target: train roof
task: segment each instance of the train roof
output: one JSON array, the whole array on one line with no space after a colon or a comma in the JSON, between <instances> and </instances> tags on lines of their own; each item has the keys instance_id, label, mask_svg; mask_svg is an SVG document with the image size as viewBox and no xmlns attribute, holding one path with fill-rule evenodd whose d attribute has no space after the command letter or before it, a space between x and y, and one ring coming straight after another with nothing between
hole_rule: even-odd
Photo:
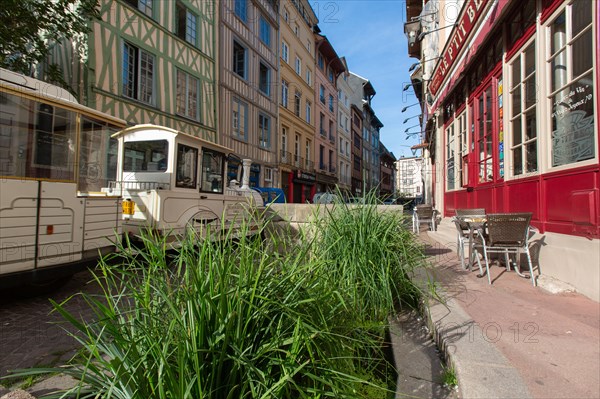
<instances>
[{"instance_id":1,"label":"train roof","mask_svg":"<svg viewBox=\"0 0 600 399\"><path fill-rule=\"evenodd\" d=\"M11 92L21 97L28 97L35 100L50 103L81 112L103 119L122 126L126 126L126 121L116 117L80 104L74 96L68 91L58 86L2 68L0 68L0 86L4 91Z\"/></svg>"},{"instance_id":2,"label":"train roof","mask_svg":"<svg viewBox=\"0 0 600 399\"><path fill-rule=\"evenodd\" d=\"M192 140L197 141L204 147L211 148L227 153L233 153L233 150L229 148L184 132L180 131L167 127L158 125L148 124L141 124L129 127L128 127L112 135L113 138L116 138L136 132L143 131L153 131L159 133L166 133L175 136L181 136L186 137Z\"/></svg>"}]
</instances>

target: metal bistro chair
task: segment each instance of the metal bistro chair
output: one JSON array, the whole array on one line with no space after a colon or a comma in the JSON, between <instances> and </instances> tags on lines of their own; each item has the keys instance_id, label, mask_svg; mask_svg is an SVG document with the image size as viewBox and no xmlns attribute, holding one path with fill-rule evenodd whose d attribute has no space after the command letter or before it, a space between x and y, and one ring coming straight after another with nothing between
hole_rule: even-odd
<instances>
[{"instance_id":1,"label":"metal bistro chair","mask_svg":"<svg viewBox=\"0 0 600 399\"><path fill-rule=\"evenodd\" d=\"M468 209L456 209L455 214L456 216L452 218L452 222L454 223L457 230L457 252L460 258L462 267L464 269L466 269L465 260L465 249L464 249L466 241L469 239L470 233L470 228L468 224L464 222L464 217L485 218L486 213L485 208L472 208Z\"/></svg>"},{"instance_id":2,"label":"metal bistro chair","mask_svg":"<svg viewBox=\"0 0 600 399\"><path fill-rule=\"evenodd\" d=\"M428 224L431 231L436 231L436 217L435 210L432 205L420 204L415 207L413 214L413 233L419 234L421 224Z\"/></svg>"},{"instance_id":3,"label":"metal bistro chair","mask_svg":"<svg viewBox=\"0 0 600 399\"><path fill-rule=\"evenodd\" d=\"M531 256L529 251L528 242L532 213L503 213L499 214L488 214L486 223L487 233L480 231L476 233L481 242L488 280L491 285L491 279L489 273L489 266L488 253L504 253L507 271L510 271L510 263L509 254L514 253L518 257L522 251L526 254L533 286L537 286L533 271ZM520 276L526 277L520 273L517 257L517 265L515 265L515 270Z\"/></svg>"}]
</instances>

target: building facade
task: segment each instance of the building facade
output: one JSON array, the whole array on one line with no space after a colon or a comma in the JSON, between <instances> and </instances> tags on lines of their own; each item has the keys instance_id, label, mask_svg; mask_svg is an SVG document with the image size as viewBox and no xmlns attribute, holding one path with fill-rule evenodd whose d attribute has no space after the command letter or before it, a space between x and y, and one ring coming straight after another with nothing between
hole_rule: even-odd
<instances>
[{"instance_id":1,"label":"building facade","mask_svg":"<svg viewBox=\"0 0 600 399\"><path fill-rule=\"evenodd\" d=\"M423 159L419 157L403 157L395 161L396 176L395 187L395 192L398 197L409 198L413 198L417 199L417 202L421 202L423 198L423 180L422 171Z\"/></svg>"},{"instance_id":2,"label":"building facade","mask_svg":"<svg viewBox=\"0 0 600 399\"><path fill-rule=\"evenodd\" d=\"M279 175L277 167L278 155L278 128L279 86L277 79L279 68L279 32L277 3L272 0L235 0L217 2L219 9L218 39L219 47L219 102L218 107L220 142L234 151L235 156L230 156L228 164L228 179L241 181L239 174L241 159L247 158L252 160L250 182L251 187L279 187Z\"/></svg>"},{"instance_id":3,"label":"building facade","mask_svg":"<svg viewBox=\"0 0 600 399\"><path fill-rule=\"evenodd\" d=\"M394 182L395 170L395 157L386 147L383 143L379 142L380 165L379 169L380 171L380 175L379 179L380 183L380 194L381 198L393 196L395 195L395 186Z\"/></svg>"},{"instance_id":4,"label":"building facade","mask_svg":"<svg viewBox=\"0 0 600 399\"><path fill-rule=\"evenodd\" d=\"M591 1L545 0L512 1L464 1L455 21L448 21L441 17L446 3L456 6L457 2L439 2L438 16L420 27L424 33L417 35L424 75L412 77L422 82L427 149L431 155L433 203L448 218L459 208L485 208L487 212L533 212L532 222L544 237L544 245L539 254L540 279L554 278L572 285L587 295L598 300L600 276L600 172L598 114L599 19L600 3ZM407 7L409 16L425 15L423 2L409 1ZM424 65L425 58L440 57L437 61ZM446 23L448 28L433 32Z\"/></svg>"},{"instance_id":5,"label":"building facade","mask_svg":"<svg viewBox=\"0 0 600 399\"><path fill-rule=\"evenodd\" d=\"M56 46L51 62L61 65L67 81L78 95L78 100L82 104L125 120L131 124L152 123L183 131L210 141L218 142L216 110L216 39L214 2L210 1L175 1L171 2L122 0L115 1L101 0L99 6L100 18L91 22L91 29L86 46L74 50L73 43ZM75 50L81 54L75 57Z\"/></svg>"},{"instance_id":6,"label":"building facade","mask_svg":"<svg viewBox=\"0 0 600 399\"><path fill-rule=\"evenodd\" d=\"M338 181L337 160L338 156L337 143L337 120L338 98L337 79L345 70L345 65L338 56L328 39L319 33L315 32L315 50L316 54L315 77L315 114L317 118L315 137L315 162L317 191L322 192L335 191Z\"/></svg>"},{"instance_id":7,"label":"building facade","mask_svg":"<svg viewBox=\"0 0 600 399\"><path fill-rule=\"evenodd\" d=\"M314 150L315 136L314 99L315 101L314 82L315 60L313 28L317 25L318 19L307 0L282 1L279 8L280 28L280 76L281 82L279 116L279 141L280 145L279 168L281 187L284 191L288 203L303 203L311 200L316 191L315 158Z\"/></svg>"},{"instance_id":8,"label":"building facade","mask_svg":"<svg viewBox=\"0 0 600 399\"><path fill-rule=\"evenodd\" d=\"M345 58L341 58L347 70L339 76L337 80L338 94L338 113L337 118L338 122L337 126L338 146L338 186L342 192L349 193L351 189L352 169L352 151L351 153L352 143L351 124L352 118L350 108L350 104L351 90L347 80L349 74Z\"/></svg>"},{"instance_id":9,"label":"building facade","mask_svg":"<svg viewBox=\"0 0 600 399\"><path fill-rule=\"evenodd\" d=\"M352 148L351 153L352 162L351 167L351 196L362 196L364 193L363 186L362 162L363 142L362 138L363 124L363 110L353 103L352 102L350 107L352 120L351 125Z\"/></svg>"}]
</instances>

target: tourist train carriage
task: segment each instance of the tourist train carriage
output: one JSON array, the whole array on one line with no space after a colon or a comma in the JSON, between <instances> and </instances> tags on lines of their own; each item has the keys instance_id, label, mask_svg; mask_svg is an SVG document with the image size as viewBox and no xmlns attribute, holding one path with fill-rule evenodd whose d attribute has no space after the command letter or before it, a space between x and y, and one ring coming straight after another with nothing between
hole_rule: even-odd
<instances>
[{"instance_id":1,"label":"tourist train carriage","mask_svg":"<svg viewBox=\"0 0 600 399\"><path fill-rule=\"evenodd\" d=\"M118 141L117 180L111 182L105 190L109 195L119 195L123 197L123 232L137 236L144 227L173 238L188 233L190 228L199 233L205 234L208 225L214 230L239 224L248 218L250 212L263 204L261 195L248 187L248 172L251 160L244 160L245 171L241 188L235 180L228 186L225 176L227 157L231 151L227 148L169 128L153 125L136 125L113 135ZM258 224L252 223L251 230L256 230Z\"/></svg>"}]
</instances>

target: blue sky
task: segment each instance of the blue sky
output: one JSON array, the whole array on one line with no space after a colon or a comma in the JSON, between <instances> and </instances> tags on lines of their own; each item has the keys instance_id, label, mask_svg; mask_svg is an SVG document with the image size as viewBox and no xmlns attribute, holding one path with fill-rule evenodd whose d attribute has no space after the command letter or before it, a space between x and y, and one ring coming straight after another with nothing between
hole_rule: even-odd
<instances>
[{"instance_id":1,"label":"blue sky","mask_svg":"<svg viewBox=\"0 0 600 399\"><path fill-rule=\"evenodd\" d=\"M406 140L406 128L418 124L418 118L414 118L403 124L404 120L419 113L419 106L410 107L405 113L401 113L402 107L418 102L411 87L406 93L402 91L405 84L410 81L408 69L417 60L408 56L406 37L403 30L406 12L404 0L339 0L335 1L323 0L319 1L309 0L319 20L319 26L323 34L329 39L339 56L345 56L350 71L370 80L377 93L372 102L373 109L384 125L381 131L381 140L390 151L398 158L403 155L412 156L410 146L418 143L414 137ZM409 132L418 131L418 128L411 128Z\"/></svg>"}]
</instances>

